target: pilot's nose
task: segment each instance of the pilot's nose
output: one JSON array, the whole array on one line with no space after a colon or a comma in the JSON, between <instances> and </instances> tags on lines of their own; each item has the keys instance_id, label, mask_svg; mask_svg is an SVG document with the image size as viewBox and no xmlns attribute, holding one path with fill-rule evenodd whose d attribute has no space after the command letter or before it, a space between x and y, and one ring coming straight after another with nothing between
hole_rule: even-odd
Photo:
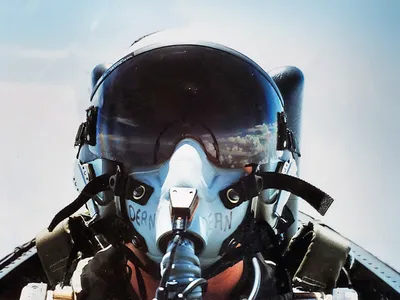
<instances>
[{"instance_id":1,"label":"pilot's nose","mask_svg":"<svg viewBox=\"0 0 400 300\"><path fill-rule=\"evenodd\" d=\"M201 145L195 141L190 139L186 139L179 143L170 159L165 179L164 186L169 188L174 187L185 187L197 189L201 187L209 187L211 184L216 174L215 170L209 161Z\"/></svg>"}]
</instances>

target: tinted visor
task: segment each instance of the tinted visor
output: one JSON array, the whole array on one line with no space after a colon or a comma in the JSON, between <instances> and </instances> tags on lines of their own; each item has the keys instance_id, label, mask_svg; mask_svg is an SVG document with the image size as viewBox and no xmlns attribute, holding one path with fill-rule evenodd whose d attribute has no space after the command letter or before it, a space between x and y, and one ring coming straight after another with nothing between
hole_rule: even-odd
<instances>
[{"instance_id":1,"label":"tinted visor","mask_svg":"<svg viewBox=\"0 0 400 300\"><path fill-rule=\"evenodd\" d=\"M249 163L265 163L270 157L275 156L277 135L277 113L282 111L282 105L279 97L266 74L249 61L224 51L204 46L191 46L184 45L164 47L146 52L124 62L111 72L100 85L94 96L94 103L98 110L96 144L89 149L98 156L123 163L125 167L156 165L170 158L177 143L187 137L195 139L203 145L209 158L217 165L228 168L240 168Z\"/></svg>"}]
</instances>

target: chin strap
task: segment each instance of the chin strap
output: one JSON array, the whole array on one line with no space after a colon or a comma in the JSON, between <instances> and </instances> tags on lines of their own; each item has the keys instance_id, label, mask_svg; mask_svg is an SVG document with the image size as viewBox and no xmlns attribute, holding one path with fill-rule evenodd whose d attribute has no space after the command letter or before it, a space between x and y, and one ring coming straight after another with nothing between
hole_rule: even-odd
<instances>
[{"instance_id":1,"label":"chin strap","mask_svg":"<svg viewBox=\"0 0 400 300\"><path fill-rule=\"evenodd\" d=\"M322 215L325 215L330 206L334 202L333 198L321 190L307 182L296 177L275 172L254 172L242 178L234 184L226 188L219 193L221 199L225 207L229 209L232 209L238 206L245 201L250 200L258 196L262 190L271 189L284 190L298 196L303 199L308 203Z\"/></svg>"}]
</instances>

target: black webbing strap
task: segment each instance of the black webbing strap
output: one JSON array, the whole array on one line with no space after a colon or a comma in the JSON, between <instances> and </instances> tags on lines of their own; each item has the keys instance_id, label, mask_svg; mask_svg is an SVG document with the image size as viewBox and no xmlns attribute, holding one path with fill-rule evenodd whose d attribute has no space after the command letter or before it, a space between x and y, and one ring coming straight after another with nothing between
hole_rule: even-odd
<instances>
[{"instance_id":1,"label":"black webbing strap","mask_svg":"<svg viewBox=\"0 0 400 300\"><path fill-rule=\"evenodd\" d=\"M250 200L255 197L258 196L261 190L270 189L284 190L298 196L307 202L322 215L325 215L330 206L334 202L333 198L321 190L307 182L296 177L276 172L256 172L244 177L234 184L221 191L220 196L226 208L231 209L241 204L242 202ZM236 192L237 199L230 196L234 193L232 190Z\"/></svg>"},{"instance_id":2,"label":"black webbing strap","mask_svg":"<svg viewBox=\"0 0 400 300\"><path fill-rule=\"evenodd\" d=\"M80 194L75 200L60 211L55 216L48 227L48 229L50 232L61 222L66 218L70 216L81 208L83 205L97 194L108 189L109 189L109 180L112 175L105 174L95 178L87 184Z\"/></svg>"},{"instance_id":3,"label":"black webbing strap","mask_svg":"<svg viewBox=\"0 0 400 300\"><path fill-rule=\"evenodd\" d=\"M325 215L331 204L333 203L334 199L324 192L311 184L307 182L296 177L284 174L273 172L266 172L259 174L263 180L263 189L267 189L271 188L280 190L284 190L292 193L298 196L303 199L308 203L322 215Z\"/></svg>"}]
</instances>

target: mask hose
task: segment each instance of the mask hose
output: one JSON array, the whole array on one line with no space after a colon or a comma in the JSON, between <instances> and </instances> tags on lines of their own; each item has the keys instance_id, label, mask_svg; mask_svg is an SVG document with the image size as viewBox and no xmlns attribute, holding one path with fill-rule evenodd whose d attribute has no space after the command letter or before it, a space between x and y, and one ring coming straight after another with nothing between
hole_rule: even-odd
<instances>
[{"instance_id":1,"label":"mask hose","mask_svg":"<svg viewBox=\"0 0 400 300\"><path fill-rule=\"evenodd\" d=\"M156 299L202 299L202 287L200 287L208 282L205 279L201 278L201 271L199 258L195 255L194 244L188 239L182 238L178 233L168 247L167 252L164 256L161 262L161 273L162 277L159 288L157 290Z\"/></svg>"},{"instance_id":2,"label":"mask hose","mask_svg":"<svg viewBox=\"0 0 400 300\"><path fill-rule=\"evenodd\" d=\"M157 290L155 299L159 300L182 299L202 299L202 286L207 284L207 281L201 277L201 272L200 261L195 252L195 247L193 242L185 234L198 202L197 193L196 189L175 187L170 190L170 205L172 220L172 231L174 237L167 247L166 253L162 259L161 264L161 279L160 284Z\"/></svg>"}]
</instances>

